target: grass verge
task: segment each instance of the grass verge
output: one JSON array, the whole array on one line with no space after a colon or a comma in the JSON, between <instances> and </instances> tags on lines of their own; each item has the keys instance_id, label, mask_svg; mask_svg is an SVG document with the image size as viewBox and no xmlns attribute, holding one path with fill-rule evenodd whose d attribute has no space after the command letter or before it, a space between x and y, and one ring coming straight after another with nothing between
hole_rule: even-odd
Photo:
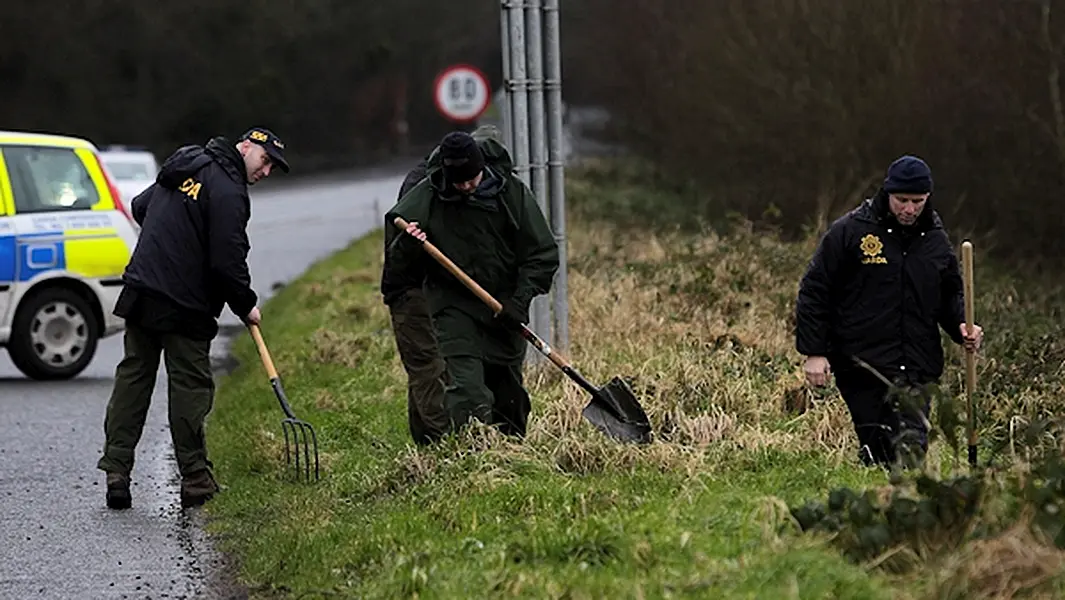
<instances>
[{"instance_id":1,"label":"grass verge","mask_svg":"<svg viewBox=\"0 0 1065 600\"><path fill-rule=\"evenodd\" d=\"M572 360L590 380L604 382L617 373L630 379L648 411L660 439L643 449L612 444L579 417L585 395L550 367L527 371L535 406L528 439L520 446L478 427L433 449L415 450L406 431L405 378L377 289L382 235L377 231L320 264L269 301L263 332L297 415L316 425L325 478L311 487L286 478L280 411L250 339L244 335L234 346L242 366L222 382L208 429L210 452L225 490L208 508L223 549L240 556L244 581L258 597L667 597L864 598L987 597L993 590L1052 591L1059 585L1060 552L1016 523L1015 485L994 508L1012 519L978 539L956 541L903 573L883 568L882 555L855 560L838 551L830 534L802 535L790 508L839 488L891 490L886 473L858 467L849 419L834 390L816 394L804 388L790 332L795 288L813 241L784 243L741 224L726 233L633 228L593 218L599 215L674 199L637 184L574 171L568 178ZM1023 472L1027 447L1016 440L1017 423L1034 422L1059 408L1065 347L1052 301L1057 290L1018 284L990 268L979 270L977 314L988 326L988 347L981 363L982 453L997 451L1003 477ZM946 445L937 441L929 458L930 472L943 476L966 471ZM943 384L946 398L960 395L962 376L955 351Z\"/></svg>"}]
</instances>

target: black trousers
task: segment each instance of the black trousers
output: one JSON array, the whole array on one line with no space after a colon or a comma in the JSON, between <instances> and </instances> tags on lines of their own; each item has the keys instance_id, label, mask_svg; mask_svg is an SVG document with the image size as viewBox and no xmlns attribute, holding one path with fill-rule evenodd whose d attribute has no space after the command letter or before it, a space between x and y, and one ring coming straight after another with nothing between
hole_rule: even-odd
<instances>
[{"instance_id":1,"label":"black trousers","mask_svg":"<svg viewBox=\"0 0 1065 600\"><path fill-rule=\"evenodd\" d=\"M106 411L104 422L105 439L104 454L98 462L98 468L105 471L129 474L133 468L135 451L142 435L154 389L160 358L164 358L168 379L168 412L170 429L179 471L184 478L214 466L208 459L204 423L213 405L215 387L210 364L210 340L196 340L177 333L162 333L148 329L135 322L127 322L124 337L125 355L116 368L113 389Z\"/></svg>"},{"instance_id":2,"label":"black trousers","mask_svg":"<svg viewBox=\"0 0 1065 600\"><path fill-rule=\"evenodd\" d=\"M865 465L878 464L888 466L901 459L922 461L928 446L928 430L926 422L930 409L930 399L924 386L899 379L894 388L890 387L874 375L863 368L849 368L835 374L836 384L848 408L859 443L859 457Z\"/></svg>"},{"instance_id":3,"label":"black trousers","mask_svg":"<svg viewBox=\"0 0 1065 600\"><path fill-rule=\"evenodd\" d=\"M444 403L445 389L448 380L445 361L440 352L424 295L420 289L412 289L394 301L390 308L392 323L398 352L408 377L408 401L407 405L409 432L417 445L427 445L439 440L450 428L449 417Z\"/></svg>"}]
</instances>

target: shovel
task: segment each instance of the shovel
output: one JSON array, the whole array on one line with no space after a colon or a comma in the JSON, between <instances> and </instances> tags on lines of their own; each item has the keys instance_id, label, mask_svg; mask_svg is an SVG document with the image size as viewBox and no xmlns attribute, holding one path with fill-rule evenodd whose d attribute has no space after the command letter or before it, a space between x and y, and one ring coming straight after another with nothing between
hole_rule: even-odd
<instances>
[{"instance_id":1,"label":"shovel","mask_svg":"<svg viewBox=\"0 0 1065 600\"><path fill-rule=\"evenodd\" d=\"M250 324L249 329L258 349L259 354L276 396L287 418L282 421L282 427L285 437L286 462L292 466L292 453L295 458L295 477L300 480L300 446L302 441L304 459L304 475L306 480L310 481L310 446L313 445L314 461L314 480L319 480L319 458L317 441L315 432L312 426L307 422L297 419L288 401L277 372L258 325ZM295 452L290 452L289 434L290 430L292 434L292 447ZM302 440L298 434L302 433Z\"/></svg>"},{"instance_id":2,"label":"shovel","mask_svg":"<svg viewBox=\"0 0 1065 600\"><path fill-rule=\"evenodd\" d=\"M603 387L597 387L582 376L562 355L555 351L529 328L523 324L520 331L523 337L573 381L591 395L590 403L582 410L583 416L603 433L616 440L623 442L649 443L651 439L651 427L647 416L630 387L620 377L615 377ZM502 305L433 245L427 241L421 241L423 248L436 260L456 277L498 315L502 310ZM394 224L400 229L405 231L408 224L402 217L395 217Z\"/></svg>"}]
</instances>

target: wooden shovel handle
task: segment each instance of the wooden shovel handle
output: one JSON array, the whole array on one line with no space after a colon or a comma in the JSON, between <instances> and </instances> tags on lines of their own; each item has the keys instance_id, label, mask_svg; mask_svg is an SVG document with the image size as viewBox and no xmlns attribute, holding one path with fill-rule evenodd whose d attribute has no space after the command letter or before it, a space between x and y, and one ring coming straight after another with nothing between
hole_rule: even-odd
<instances>
[{"instance_id":1,"label":"wooden shovel handle","mask_svg":"<svg viewBox=\"0 0 1065 600\"><path fill-rule=\"evenodd\" d=\"M448 258L430 242L426 241L421 242L427 252L465 285L497 314L502 311L502 305L476 282L471 278ZM396 217L394 221L395 225L401 229L406 230L409 224L401 217Z\"/></svg>"},{"instance_id":2,"label":"wooden shovel handle","mask_svg":"<svg viewBox=\"0 0 1065 600\"><path fill-rule=\"evenodd\" d=\"M426 251L465 285L498 315L502 310L502 305L431 243L427 241L420 241ZM521 333L526 340L558 367L564 370L572 371L572 367L566 359L532 331L529 327L522 325ZM401 217L396 217L393 222L399 228L405 231L409 223Z\"/></svg>"}]
</instances>

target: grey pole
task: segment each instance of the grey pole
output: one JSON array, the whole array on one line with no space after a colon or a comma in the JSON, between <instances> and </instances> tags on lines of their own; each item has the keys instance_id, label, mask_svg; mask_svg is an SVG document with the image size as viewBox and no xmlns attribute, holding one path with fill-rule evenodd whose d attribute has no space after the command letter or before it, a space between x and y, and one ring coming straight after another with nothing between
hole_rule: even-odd
<instances>
[{"instance_id":1,"label":"grey pole","mask_svg":"<svg viewBox=\"0 0 1065 600\"><path fill-rule=\"evenodd\" d=\"M545 41L545 85L546 89L548 137L549 143L550 209L551 223L560 255L560 265L556 275L553 293L554 345L565 352L569 347L566 221L566 206L565 202L561 83L560 0L543 0Z\"/></svg>"},{"instance_id":2,"label":"grey pole","mask_svg":"<svg viewBox=\"0 0 1065 600\"><path fill-rule=\"evenodd\" d=\"M508 31L507 40L509 45L503 49L509 56L510 77L507 81L507 89L511 107L512 119L512 138L510 148L514 162L516 176L528 185L530 178L528 126L528 103L526 63L526 38L524 12L524 3L520 0L503 0L503 6L507 15ZM526 362L540 363L540 354L527 345L526 352Z\"/></svg>"},{"instance_id":3,"label":"grey pole","mask_svg":"<svg viewBox=\"0 0 1065 600\"><path fill-rule=\"evenodd\" d=\"M526 57L525 52L525 23L523 7L524 3L517 0L510 0L504 5L508 8L510 69L511 76L508 83L510 93L513 116L513 137L511 149L513 154L517 176L529 184L528 106Z\"/></svg>"},{"instance_id":4,"label":"grey pole","mask_svg":"<svg viewBox=\"0 0 1065 600\"><path fill-rule=\"evenodd\" d=\"M511 96L508 86L510 78L510 52L509 29L509 16L507 8L507 0L502 0L500 6L500 13L502 61L503 92L500 101L501 127L504 145L510 148L513 143L513 118Z\"/></svg>"},{"instance_id":5,"label":"grey pole","mask_svg":"<svg viewBox=\"0 0 1065 600\"><path fill-rule=\"evenodd\" d=\"M542 12L541 0L525 0L526 50L528 82L528 97L531 188L545 217L550 218L547 178L547 165L546 130L544 108L543 36L541 28ZM550 308L551 298L549 294L535 298L531 305L530 326L543 340L550 340L551 321Z\"/></svg>"}]
</instances>

